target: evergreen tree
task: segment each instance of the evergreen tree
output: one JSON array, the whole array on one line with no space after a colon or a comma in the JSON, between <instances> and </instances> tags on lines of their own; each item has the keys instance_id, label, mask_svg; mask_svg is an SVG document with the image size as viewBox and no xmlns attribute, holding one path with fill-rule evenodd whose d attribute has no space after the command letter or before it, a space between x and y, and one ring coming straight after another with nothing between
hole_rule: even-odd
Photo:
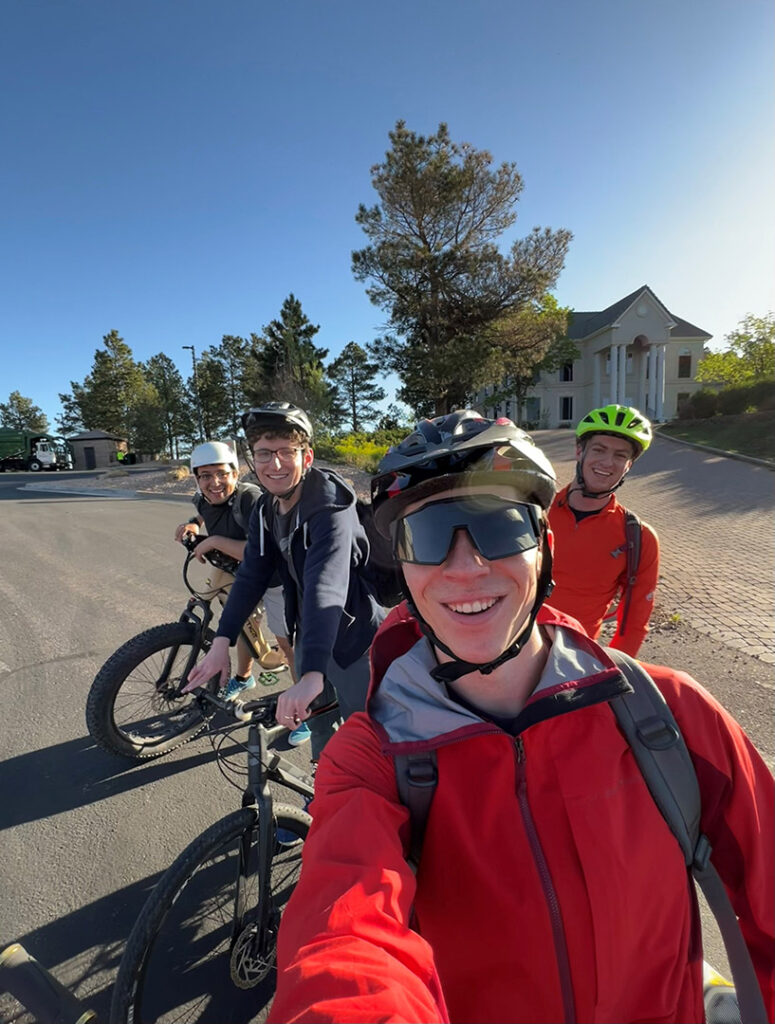
<instances>
[{"instance_id":1,"label":"evergreen tree","mask_svg":"<svg viewBox=\"0 0 775 1024\"><path fill-rule=\"evenodd\" d=\"M263 328L262 335L254 341L253 354L256 365L251 376L253 391L248 397L256 403L274 400L291 402L305 409L313 419L322 422L329 416L332 403L332 388L325 378L324 360L329 350L315 346L313 339L320 327L311 323L302 309L301 302L291 293L283 303L279 318L273 320Z\"/></svg>"},{"instance_id":2,"label":"evergreen tree","mask_svg":"<svg viewBox=\"0 0 775 1024\"><path fill-rule=\"evenodd\" d=\"M11 392L6 403L0 403L0 426L12 428L16 430L45 433L49 432L49 424L46 416L38 406L34 405L31 399L23 396L18 390Z\"/></svg>"},{"instance_id":3,"label":"evergreen tree","mask_svg":"<svg viewBox=\"0 0 775 1024\"><path fill-rule=\"evenodd\" d=\"M493 171L491 154L467 144L454 144L444 123L428 138L410 132L401 120L390 134L391 147L382 163L372 167L372 184L380 200L376 206L360 205L356 218L369 240L367 247L351 254L355 279L368 283L367 292L372 302L387 311L390 334L377 340L371 348L384 370L397 372L403 384L397 395L419 414L441 414L463 404L469 394L481 385L492 347L491 326L502 317L536 301L553 286L561 270L571 236L569 232L534 229L526 238L514 242L508 255L500 254L495 241L516 219L515 207L523 186L515 164L506 162Z\"/></svg>"},{"instance_id":4,"label":"evergreen tree","mask_svg":"<svg viewBox=\"0 0 775 1024\"><path fill-rule=\"evenodd\" d=\"M240 418L248 403L245 386L246 368L251 352L251 343L242 337L230 335L223 335L221 343L218 347L210 347L211 357L222 364L227 393L229 410L229 429L233 437L240 431Z\"/></svg>"},{"instance_id":5,"label":"evergreen tree","mask_svg":"<svg viewBox=\"0 0 775 1024\"><path fill-rule=\"evenodd\" d=\"M157 414L149 408L148 412L155 420L157 416L161 420L163 435L162 442L155 447L156 452L166 447L171 457L179 457L180 439L191 439L196 433L195 414L181 374L171 359L165 353L158 353L143 364L143 370L147 379L154 387L159 401L159 410Z\"/></svg>"},{"instance_id":6,"label":"evergreen tree","mask_svg":"<svg viewBox=\"0 0 775 1024\"><path fill-rule=\"evenodd\" d=\"M55 417L56 423L61 435L68 436L83 431L85 428L81 416L80 408L77 401L72 393L59 393L58 397L62 405L63 412Z\"/></svg>"},{"instance_id":7,"label":"evergreen tree","mask_svg":"<svg viewBox=\"0 0 775 1024\"><path fill-rule=\"evenodd\" d=\"M194 408L198 399L201 416L204 440L219 438L231 431L232 417L226 371L222 362L214 357L208 349L197 362L196 383L195 389L193 374L188 383L188 389Z\"/></svg>"},{"instance_id":8,"label":"evergreen tree","mask_svg":"<svg viewBox=\"0 0 775 1024\"><path fill-rule=\"evenodd\" d=\"M130 448L135 448L136 417L133 411L139 407L159 400L153 386L146 378L142 366L133 359L131 349L114 329L103 337L104 351L98 349L95 354L92 370L82 383L71 382L72 398L85 429L100 429L128 439ZM63 401L70 396L59 396Z\"/></svg>"},{"instance_id":9,"label":"evergreen tree","mask_svg":"<svg viewBox=\"0 0 775 1024\"><path fill-rule=\"evenodd\" d=\"M356 433L363 429L365 424L378 418L379 412L377 404L385 398L387 392L373 381L379 372L379 363L369 360L367 353L356 342L349 342L328 368L328 376L334 383L336 403L346 409L352 431Z\"/></svg>"}]
</instances>

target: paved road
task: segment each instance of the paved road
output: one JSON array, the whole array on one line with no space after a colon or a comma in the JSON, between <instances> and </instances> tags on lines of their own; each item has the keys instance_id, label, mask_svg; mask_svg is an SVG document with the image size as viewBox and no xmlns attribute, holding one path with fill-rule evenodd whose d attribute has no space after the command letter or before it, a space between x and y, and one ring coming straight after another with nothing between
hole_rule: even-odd
<instances>
[{"instance_id":1,"label":"paved road","mask_svg":"<svg viewBox=\"0 0 775 1024\"><path fill-rule=\"evenodd\" d=\"M16 491L0 478L4 547L3 570L0 576L0 692L3 696L0 723L0 944L19 939L65 983L89 998L103 1020L107 1020L110 991L128 933L156 879L186 844L216 820L239 807L240 796L217 772L207 739L198 739L159 761L134 765L96 749L86 732L83 709L91 681L108 656L129 637L152 625L177 619L187 596L181 581L182 549L171 540L181 507L165 501L67 497ZM11 1001L0 996L0 1021L12 1020ZM292 758L308 762L308 747L291 752Z\"/></svg>"},{"instance_id":2,"label":"paved road","mask_svg":"<svg viewBox=\"0 0 775 1024\"><path fill-rule=\"evenodd\" d=\"M775 621L775 532L772 527L775 504L775 473L767 468L713 454L657 437L649 452L636 463L618 494L620 500L655 528L660 538L661 560L657 605L663 612L676 613L693 628L728 646L774 665L773 628ZM552 460L563 485L572 478L574 453L573 435L568 431L543 431L533 435Z\"/></svg>"}]
</instances>

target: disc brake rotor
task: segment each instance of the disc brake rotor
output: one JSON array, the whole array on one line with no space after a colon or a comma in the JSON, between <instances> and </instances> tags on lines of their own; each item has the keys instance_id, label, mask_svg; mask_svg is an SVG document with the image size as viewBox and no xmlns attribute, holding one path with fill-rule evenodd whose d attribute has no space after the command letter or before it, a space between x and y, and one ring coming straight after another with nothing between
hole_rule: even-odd
<instances>
[{"instance_id":1,"label":"disc brake rotor","mask_svg":"<svg viewBox=\"0 0 775 1024\"><path fill-rule=\"evenodd\" d=\"M239 935L233 947L230 959L230 973L233 984L242 989L250 989L260 983L274 967L276 954L276 936L270 931L265 949L259 950L256 944L257 927L249 924Z\"/></svg>"}]
</instances>

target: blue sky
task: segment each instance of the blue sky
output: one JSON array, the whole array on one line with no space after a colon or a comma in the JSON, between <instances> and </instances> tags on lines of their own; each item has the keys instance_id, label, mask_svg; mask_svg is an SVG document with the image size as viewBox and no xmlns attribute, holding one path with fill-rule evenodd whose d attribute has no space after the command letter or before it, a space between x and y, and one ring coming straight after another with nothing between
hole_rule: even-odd
<instances>
[{"instance_id":1,"label":"blue sky","mask_svg":"<svg viewBox=\"0 0 775 1024\"><path fill-rule=\"evenodd\" d=\"M253 0L6 0L0 6L0 187L3 197L0 242L0 402L17 389L55 419L59 393L88 374L103 335L117 328L139 360L164 350L188 376L192 343L199 354L227 333L246 335L272 320L291 291L320 330L316 340L335 356L350 339L364 344L381 333L383 317L350 272L350 252L365 242L353 218L359 202L373 203L369 167L382 159L397 118L424 135L446 120L453 138L490 150L496 163L515 160L525 182L517 223L503 239L504 246L536 225L569 228L575 236L555 294L578 311L603 308L646 282L672 311L712 333L717 345L748 311L761 315L775 307L773 69L771 0L483 0L457 4L444 0L286 0L281 4Z\"/></svg>"}]
</instances>

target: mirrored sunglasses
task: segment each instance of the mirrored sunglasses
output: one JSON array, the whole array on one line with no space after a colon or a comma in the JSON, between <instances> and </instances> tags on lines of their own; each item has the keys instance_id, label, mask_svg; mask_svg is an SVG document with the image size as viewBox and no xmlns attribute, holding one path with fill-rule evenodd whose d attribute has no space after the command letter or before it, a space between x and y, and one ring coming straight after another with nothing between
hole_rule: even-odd
<instances>
[{"instance_id":1,"label":"mirrored sunglasses","mask_svg":"<svg viewBox=\"0 0 775 1024\"><path fill-rule=\"evenodd\" d=\"M488 495L467 495L463 497L451 497L432 502L392 523L393 551L398 561L424 565L441 565L448 556L456 530L465 529L473 543L484 558L491 561L516 555L537 547L540 534L539 517L537 506Z\"/></svg>"}]
</instances>

